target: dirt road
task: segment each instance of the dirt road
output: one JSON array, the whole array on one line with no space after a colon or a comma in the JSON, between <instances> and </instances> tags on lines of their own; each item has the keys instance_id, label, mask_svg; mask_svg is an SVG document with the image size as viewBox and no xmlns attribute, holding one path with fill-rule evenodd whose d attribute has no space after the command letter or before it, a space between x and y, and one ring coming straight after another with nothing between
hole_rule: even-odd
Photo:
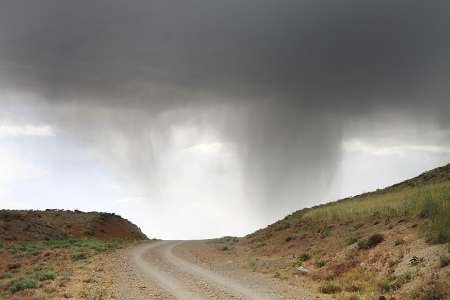
<instances>
[{"instance_id":1,"label":"dirt road","mask_svg":"<svg viewBox=\"0 0 450 300\"><path fill-rule=\"evenodd\" d=\"M126 272L122 272L127 276L118 274L119 280L118 294L120 299L238 299L312 299L304 295L293 296L285 294L279 287L266 282L262 282L247 277L232 277L228 274L222 274L211 269L191 261L180 255L180 249L190 242L174 241L162 241L137 246L128 253Z\"/></svg>"}]
</instances>

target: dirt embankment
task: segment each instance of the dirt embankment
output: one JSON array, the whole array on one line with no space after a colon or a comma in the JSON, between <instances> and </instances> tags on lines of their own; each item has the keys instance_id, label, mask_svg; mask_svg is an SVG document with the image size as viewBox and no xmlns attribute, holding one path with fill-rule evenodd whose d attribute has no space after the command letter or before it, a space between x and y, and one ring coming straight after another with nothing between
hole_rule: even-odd
<instances>
[{"instance_id":1,"label":"dirt embankment","mask_svg":"<svg viewBox=\"0 0 450 300\"><path fill-rule=\"evenodd\" d=\"M147 239L137 226L117 215L104 213L54 210L34 211L0 210L0 299L32 299L36 300L47 299L110 299L111 281L104 279L116 274L112 259L120 260L116 254L117 250Z\"/></svg>"}]
</instances>

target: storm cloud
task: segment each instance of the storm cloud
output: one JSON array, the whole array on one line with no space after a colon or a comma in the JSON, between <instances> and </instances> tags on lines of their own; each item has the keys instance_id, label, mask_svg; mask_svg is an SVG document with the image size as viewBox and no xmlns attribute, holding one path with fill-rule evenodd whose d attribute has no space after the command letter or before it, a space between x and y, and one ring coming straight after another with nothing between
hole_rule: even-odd
<instances>
[{"instance_id":1,"label":"storm cloud","mask_svg":"<svg viewBox=\"0 0 450 300\"><path fill-rule=\"evenodd\" d=\"M204 144L224 147L233 153L242 180L243 200L265 222L291 210L323 201L341 163L343 141L352 138L387 140L404 136L408 130L417 130L412 140L427 142L430 136L439 136L430 141L447 148L450 128L450 3L441 1L426 4L422 1L274 1L270 0L226 1L184 0L166 1L121 0L67 1L53 0L33 1L16 0L0 2L0 87L3 94L14 93L33 94L33 100L3 98L4 105L14 107L21 101L71 139L84 146L120 179L152 201L164 201L164 188L160 180L165 167L160 162L174 143L180 129L184 138L193 134L205 138ZM218 176L218 186L227 186ZM227 172L216 166L215 172Z\"/></svg>"}]
</instances>

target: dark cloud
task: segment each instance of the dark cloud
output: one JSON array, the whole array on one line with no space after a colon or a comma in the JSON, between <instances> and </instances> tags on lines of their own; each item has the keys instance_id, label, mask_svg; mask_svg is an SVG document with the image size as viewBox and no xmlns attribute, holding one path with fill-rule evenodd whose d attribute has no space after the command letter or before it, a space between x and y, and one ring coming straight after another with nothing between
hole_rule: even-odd
<instances>
[{"instance_id":1,"label":"dark cloud","mask_svg":"<svg viewBox=\"0 0 450 300\"><path fill-rule=\"evenodd\" d=\"M122 89L128 97L133 96L131 90L139 83L158 82L188 89L203 89L228 95L261 97L266 95L333 104L352 103L356 101L379 102L383 99L372 100L372 96L393 96L397 98L415 95L412 91L438 68L448 66L448 4L438 3L424 5L419 1L380 1L372 3L357 1L321 1L199 1L87 1L65 2L48 0L34 3L27 1L4 1L1 8L1 28L0 35L2 64L9 65L9 77L38 85L48 92L97 93L108 97L120 95Z\"/></svg>"},{"instance_id":2,"label":"dark cloud","mask_svg":"<svg viewBox=\"0 0 450 300\"><path fill-rule=\"evenodd\" d=\"M272 199L280 192L294 190L295 182L304 181L303 193L315 194L319 184L328 182L333 170L339 159L343 124L350 119L363 119L374 113L388 111L430 120L448 129L450 66L450 3L442 1L427 3L420 1L268 1L215 1L187 0L165 1L123 0L67 1L53 0L35 1L15 0L0 2L0 84L4 90L14 89L31 91L47 99L49 115L76 135L89 136L88 143L107 140L104 132L115 132L109 138L120 136L127 141L127 168L143 172L137 172L142 179L154 164L146 164L152 141L143 129L149 127L164 131L165 127L155 121L159 114L174 111L172 122L189 119L214 125L226 139L238 145L247 179L254 182L266 197ZM215 108L222 112L212 118L190 112Z\"/></svg>"}]
</instances>

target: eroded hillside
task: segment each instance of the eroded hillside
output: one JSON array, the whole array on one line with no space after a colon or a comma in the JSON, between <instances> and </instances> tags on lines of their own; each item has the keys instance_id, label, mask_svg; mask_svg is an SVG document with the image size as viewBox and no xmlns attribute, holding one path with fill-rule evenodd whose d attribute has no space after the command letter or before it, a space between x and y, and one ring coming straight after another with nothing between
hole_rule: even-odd
<instances>
[{"instance_id":1,"label":"eroded hillside","mask_svg":"<svg viewBox=\"0 0 450 300\"><path fill-rule=\"evenodd\" d=\"M9 241L48 240L59 240L72 238L109 239L145 239L146 237L136 225L117 215L108 213L89 212L58 210L35 211L29 210L0 210L0 240Z\"/></svg>"},{"instance_id":2,"label":"eroded hillside","mask_svg":"<svg viewBox=\"0 0 450 300\"><path fill-rule=\"evenodd\" d=\"M329 293L338 299L446 299L450 296L450 193L450 164L430 171L388 188L315 207L298 211L275 223L243 238L223 238L206 243L193 251L196 258L208 264L219 264L224 270L233 268L237 266L250 272L259 272L302 288L311 288L324 295Z\"/></svg>"}]
</instances>

